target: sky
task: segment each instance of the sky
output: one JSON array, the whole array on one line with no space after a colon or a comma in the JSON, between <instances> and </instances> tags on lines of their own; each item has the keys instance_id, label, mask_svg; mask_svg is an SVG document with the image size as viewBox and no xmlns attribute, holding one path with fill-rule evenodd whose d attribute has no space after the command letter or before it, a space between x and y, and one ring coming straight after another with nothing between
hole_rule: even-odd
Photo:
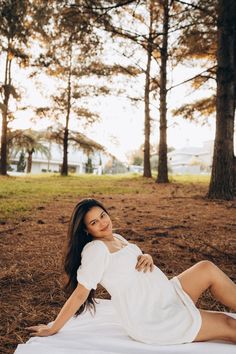
<instances>
[{"instance_id":1,"label":"sky","mask_svg":"<svg viewBox=\"0 0 236 354\"><path fill-rule=\"evenodd\" d=\"M95 99L91 101L91 109L99 113L101 118L99 122L81 131L90 138L104 145L108 151L115 155L122 161L126 161L128 153L133 150L137 150L143 144L144 136L144 108L142 103L137 107L131 104L128 99L112 96ZM171 117L171 109L180 105L185 101L189 101L189 91L184 87L179 86L172 91L168 100L169 107L168 120L168 133L167 137L168 145L176 149L188 146L202 146L206 140L214 140L215 130L214 117L209 118L209 124L202 126L178 117ZM18 72L17 75L18 84L25 82L26 89L24 95L25 104L31 104L37 106L42 106L47 105L47 98L54 89L54 83L42 75L41 80L46 85L41 87L29 83L25 78L23 73ZM31 119L34 114L30 111L24 111L17 114L17 119L10 125L16 129L32 128L35 129L44 129L53 123L48 120L43 120L32 123ZM155 107L151 111L151 115L153 119L151 139L151 143L154 147L158 145L159 138L158 115L158 100L154 103ZM182 68L175 75L174 82L180 82L193 74L193 70L186 68ZM75 119L71 124L71 129L78 129L78 123ZM197 91L193 97L200 97L206 93ZM44 95L41 93L42 89L44 90Z\"/></svg>"},{"instance_id":2,"label":"sky","mask_svg":"<svg viewBox=\"0 0 236 354\"><path fill-rule=\"evenodd\" d=\"M110 98L101 103L102 119L102 123L94 126L89 129L89 136L94 139L102 143L106 142L113 154L119 154L119 156L125 156L127 152L138 148L143 144L144 134L144 118L143 107L140 109L129 106L125 100ZM179 117L174 119L170 117L169 119L168 138L168 145L174 147L175 149L187 146L202 146L205 141L214 140L214 124L202 126L189 122ZM153 146L157 146L159 141L159 129L157 119L153 125L151 137L151 143ZM110 136L116 137L118 144L116 145L109 141ZM157 112L153 111L152 116L155 119Z\"/></svg>"},{"instance_id":3,"label":"sky","mask_svg":"<svg viewBox=\"0 0 236 354\"><path fill-rule=\"evenodd\" d=\"M109 152L116 156L122 161L126 162L128 156L132 150L138 150L143 143L144 139L144 107L143 103L136 107L127 99L114 96L99 98L91 100L91 110L97 112L101 118L100 121L85 129L80 128L80 131L92 139L105 146ZM167 138L168 146L176 149L188 146L195 146L200 147L207 141L214 140L215 132L215 121L214 117L209 117L208 124L202 125L187 121L179 117L172 117L171 112L172 109L178 107L185 102L191 102L191 100L209 95L211 93L201 90L193 91L190 86L182 85L171 90L168 99L168 129ZM15 65L13 69L16 86L21 86L23 90L24 104L28 104L38 106L43 106L48 104L47 98L55 89L55 83L42 74L38 81L41 81L41 85L32 83L26 78L26 73ZM31 110L16 113L17 119L9 125L15 129L24 129L28 128L39 129L46 129L47 126L52 125L52 121L46 120L37 121L37 123L32 123L31 118L34 116ZM172 72L171 81L175 84L183 81L202 70L195 67L184 67L182 66ZM153 119L151 139L151 144L157 147L159 142L158 109L159 103L157 97L157 101L153 103L155 107L152 106L151 115ZM71 124L71 129L78 130L78 123L75 119ZM142 88L143 82L141 79L140 83L135 83Z\"/></svg>"},{"instance_id":4,"label":"sky","mask_svg":"<svg viewBox=\"0 0 236 354\"><path fill-rule=\"evenodd\" d=\"M123 161L127 159L127 152L138 149L143 143L144 135L144 118L143 107L138 108L130 106L127 100L114 97L109 98L101 99L94 111L100 111L101 121L83 130L84 134L101 144L105 145L109 151ZM167 137L168 145L176 149L188 146L202 146L206 140L214 140L215 129L214 124L214 118L209 121L213 123L202 126L185 120L180 117L174 118L169 117L169 122L168 135ZM30 121L32 114L22 112L12 125L16 129L32 128L35 129L44 129L53 123L51 121L43 120L39 121L35 124ZM157 119L153 125L151 137L151 143L154 147L158 145L159 131ZM70 128L77 130L77 122L74 121ZM39 104L40 100L35 94L34 98ZM152 115L155 120L155 111Z\"/></svg>"}]
</instances>

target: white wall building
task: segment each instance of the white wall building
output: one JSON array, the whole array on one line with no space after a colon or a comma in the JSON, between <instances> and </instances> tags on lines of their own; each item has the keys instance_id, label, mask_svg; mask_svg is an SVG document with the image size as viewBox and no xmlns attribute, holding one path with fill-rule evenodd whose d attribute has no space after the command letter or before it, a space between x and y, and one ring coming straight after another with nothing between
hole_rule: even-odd
<instances>
[{"instance_id":1,"label":"white wall building","mask_svg":"<svg viewBox=\"0 0 236 354\"><path fill-rule=\"evenodd\" d=\"M73 172L79 174L86 173L86 167L88 163L88 159L91 159L92 170L91 172L95 174L102 174L104 168L107 163L110 159L110 154L104 151L93 148L93 151L86 151L83 149L78 147L74 147L69 145L68 150L68 168L69 172ZM46 156L39 152L35 152L32 157L32 166L31 173L35 174L39 174L45 172L50 172L59 173L61 169L63 158L63 151L62 147L56 143L52 142L52 143L45 141L44 145L47 146L50 152L50 157L46 157ZM13 172L17 171L17 164L19 160L20 152L15 157L11 159L11 167L13 170ZM25 157L27 160L27 152Z\"/></svg>"},{"instance_id":2,"label":"white wall building","mask_svg":"<svg viewBox=\"0 0 236 354\"><path fill-rule=\"evenodd\" d=\"M171 173L176 174L193 174L210 173L211 168L212 164L213 154L213 147L214 141L206 141L202 147L193 147L187 146L181 149L178 149L168 153L168 162L169 168Z\"/></svg>"}]
</instances>

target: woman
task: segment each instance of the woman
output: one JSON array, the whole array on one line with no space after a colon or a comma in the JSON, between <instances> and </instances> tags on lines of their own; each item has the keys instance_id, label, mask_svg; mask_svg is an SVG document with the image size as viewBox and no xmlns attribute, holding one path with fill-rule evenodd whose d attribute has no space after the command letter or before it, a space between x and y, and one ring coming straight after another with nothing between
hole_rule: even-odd
<instances>
[{"instance_id":1,"label":"woman","mask_svg":"<svg viewBox=\"0 0 236 354\"><path fill-rule=\"evenodd\" d=\"M134 244L128 242L123 237L112 232L112 222L106 209L101 203L93 199L85 199L78 203L73 212L68 230L68 246L65 261L65 270L69 278L67 286L73 292L62 308L56 319L50 328L46 325L41 325L29 327L32 336L49 336L58 332L73 315L78 315L86 309L95 308L94 293L98 283L104 286L111 296L111 300L128 335L137 341L162 345L186 343L195 341L222 340L236 343L236 320L226 314L196 309L195 304L202 293L207 289L224 305L236 310L236 286L222 271L209 261L202 261L170 280L154 265L150 255L143 255L141 250Z\"/></svg>"}]
</instances>

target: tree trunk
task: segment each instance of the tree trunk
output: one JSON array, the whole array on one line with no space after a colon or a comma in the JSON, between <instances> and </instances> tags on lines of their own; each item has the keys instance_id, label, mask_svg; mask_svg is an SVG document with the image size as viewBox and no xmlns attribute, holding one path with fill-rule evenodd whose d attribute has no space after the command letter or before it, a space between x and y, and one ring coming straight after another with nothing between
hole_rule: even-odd
<instances>
[{"instance_id":1,"label":"tree trunk","mask_svg":"<svg viewBox=\"0 0 236 354\"><path fill-rule=\"evenodd\" d=\"M27 173L31 173L32 167L32 158L34 150L30 150L26 152L28 153L27 161Z\"/></svg>"},{"instance_id":2,"label":"tree trunk","mask_svg":"<svg viewBox=\"0 0 236 354\"><path fill-rule=\"evenodd\" d=\"M63 176L67 176L68 174L68 136L69 134L67 126L64 130L63 145L63 162L61 171L61 175Z\"/></svg>"},{"instance_id":3,"label":"tree trunk","mask_svg":"<svg viewBox=\"0 0 236 354\"><path fill-rule=\"evenodd\" d=\"M233 177L234 173L233 169L234 161L233 141L234 137L234 111L235 107L234 84L234 45L236 38L236 30L235 26L236 22L236 7L235 0L218 0L218 42L217 59L218 63L217 76L217 89L216 112L216 133L214 147L213 163L210 184L208 194L208 198L213 199L219 199L232 200L234 196L234 186Z\"/></svg>"},{"instance_id":4,"label":"tree trunk","mask_svg":"<svg viewBox=\"0 0 236 354\"><path fill-rule=\"evenodd\" d=\"M2 112L2 120L1 147L1 153L0 174L2 175L6 175L7 173L7 150L8 152L7 145L7 137L8 115L8 108L10 93L11 75L10 70L11 72L11 60L9 60L8 53L7 53L5 69L5 76L3 90L4 96Z\"/></svg>"},{"instance_id":5,"label":"tree trunk","mask_svg":"<svg viewBox=\"0 0 236 354\"><path fill-rule=\"evenodd\" d=\"M167 104L166 100L167 92L166 86L167 80L167 74L166 70L168 57L168 33L169 27L168 29L169 23L169 0L163 0L163 26L162 47L160 50L161 55L160 78L160 125L159 130L160 134L159 147L158 172L156 183L169 183L168 176L167 151Z\"/></svg>"},{"instance_id":6,"label":"tree trunk","mask_svg":"<svg viewBox=\"0 0 236 354\"><path fill-rule=\"evenodd\" d=\"M236 33L234 36L234 117L235 119L236 103ZM236 195L236 157L234 154L233 165L233 180L234 198Z\"/></svg>"},{"instance_id":7,"label":"tree trunk","mask_svg":"<svg viewBox=\"0 0 236 354\"><path fill-rule=\"evenodd\" d=\"M2 125L1 144L1 161L0 166L1 170L1 175L6 175L7 173L7 109L5 105L5 98L4 100L4 108L2 111ZM6 99L6 96L5 97Z\"/></svg>"},{"instance_id":8,"label":"tree trunk","mask_svg":"<svg viewBox=\"0 0 236 354\"><path fill-rule=\"evenodd\" d=\"M64 176L68 176L68 146L69 126L69 122L71 106L71 81L72 61L72 41L71 44L69 59L69 70L68 77L67 96L67 107L66 122L64 130L63 145L63 162L61 171L61 175Z\"/></svg>"},{"instance_id":9,"label":"tree trunk","mask_svg":"<svg viewBox=\"0 0 236 354\"><path fill-rule=\"evenodd\" d=\"M144 168L143 177L148 177L148 178L152 177L151 171L150 158L150 124L150 71L151 67L152 49L152 31L153 15L152 10L153 12L152 6L150 6L150 17L149 32L149 36L147 48L147 62L146 71L145 90L145 94L144 98L145 104L145 115L144 134L145 138L144 143Z\"/></svg>"}]
</instances>

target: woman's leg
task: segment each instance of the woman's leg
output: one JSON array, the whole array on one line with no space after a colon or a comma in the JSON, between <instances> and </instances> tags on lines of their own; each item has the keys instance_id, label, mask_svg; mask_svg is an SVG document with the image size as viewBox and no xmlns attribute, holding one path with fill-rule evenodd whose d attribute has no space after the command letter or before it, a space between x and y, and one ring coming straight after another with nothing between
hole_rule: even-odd
<instances>
[{"instance_id":1,"label":"woman's leg","mask_svg":"<svg viewBox=\"0 0 236 354\"><path fill-rule=\"evenodd\" d=\"M196 303L198 299L205 290L209 289L214 297L223 304L227 306L236 311L236 284L223 272L219 269L216 265L209 261L201 261L196 264L182 273L177 276L184 290L192 299Z\"/></svg>"},{"instance_id":2,"label":"woman's leg","mask_svg":"<svg viewBox=\"0 0 236 354\"><path fill-rule=\"evenodd\" d=\"M213 312L202 310L200 310L202 318L202 324L199 332L197 336L194 341L222 340L231 342L236 343L236 320L229 316L223 313L217 312Z\"/></svg>"}]
</instances>

